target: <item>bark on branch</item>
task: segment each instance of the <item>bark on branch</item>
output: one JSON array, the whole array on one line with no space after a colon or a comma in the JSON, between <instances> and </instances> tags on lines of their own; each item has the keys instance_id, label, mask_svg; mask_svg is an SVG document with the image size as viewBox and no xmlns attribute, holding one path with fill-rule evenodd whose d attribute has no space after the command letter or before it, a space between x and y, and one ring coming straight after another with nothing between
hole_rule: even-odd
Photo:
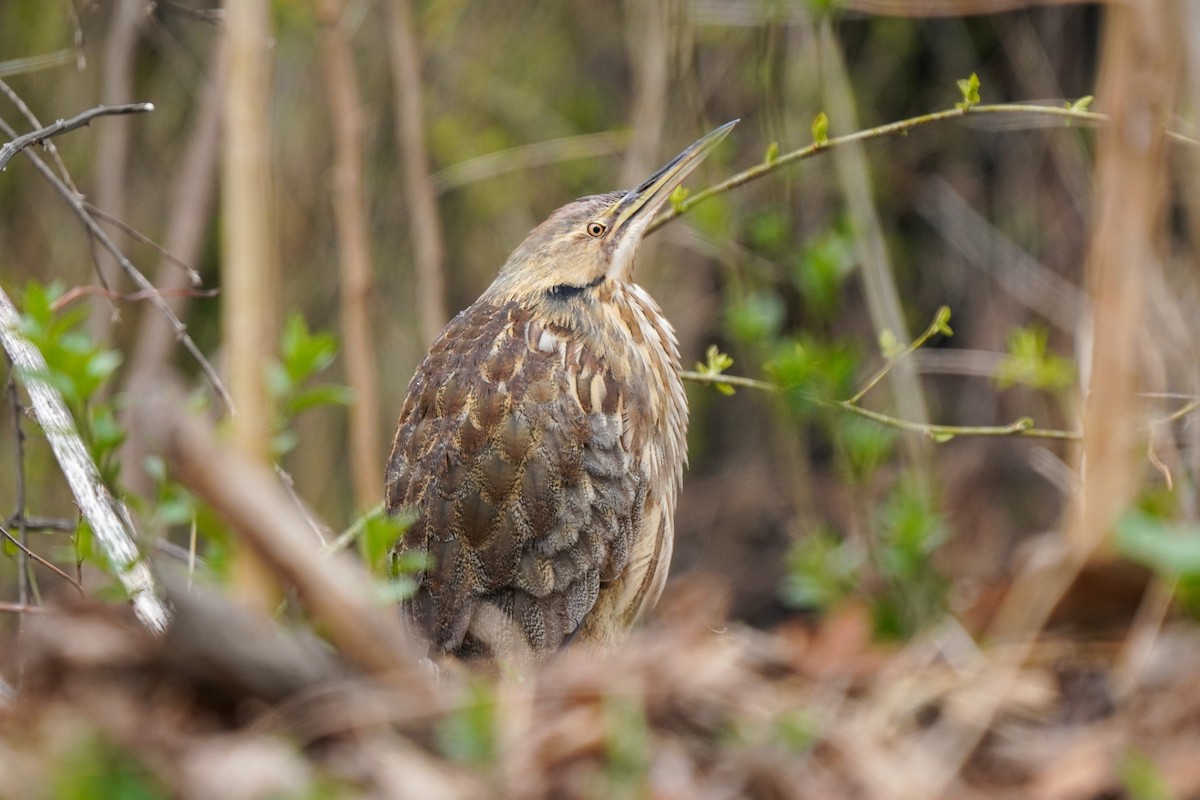
<instances>
[{"instance_id":1,"label":"bark on branch","mask_svg":"<svg viewBox=\"0 0 1200 800\"><path fill-rule=\"evenodd\" d=\"M0 290L0 340L26 385L38 422L43 429L81 510L117 577L131 598L136 615L151 630L157 633L164 631L169 620L169 611L157 595L151 570L141 556L134 541L134 529L124 505L109 492L85 446L60 393L41 377L49 369L40 351L22 334L20 316L6 293Z\"/></svg>"}]
</instances>

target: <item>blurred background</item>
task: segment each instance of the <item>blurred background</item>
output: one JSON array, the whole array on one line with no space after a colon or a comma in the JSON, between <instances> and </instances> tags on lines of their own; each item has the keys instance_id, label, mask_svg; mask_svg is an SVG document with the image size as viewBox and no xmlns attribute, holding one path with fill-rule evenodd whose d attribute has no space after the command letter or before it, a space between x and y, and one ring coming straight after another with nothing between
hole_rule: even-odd
<instances>
[{"instance_id":1,"label":"blurred background","mask_svg":"<svg viewBox=\"0 0 1200 800\"><path fill-rule=\"evenodd\" d=\"M1200 3L1169 0L1106 4L1020 0L648 0L546 3L522 0L0 0L0 140L104 104L152 102L154 111L105 117L15 157L0 175L0 287L15 303L107 486L124 500L181 620L161 639L131 625L122 593L10 368L0 418L0 730L0 798L42 785L52 797L268 797L410 797L1199 797L1200 534L1196 510L1199 307L1196 276ZM522 681L491 683L447 666L432 689L396 637L351 635L386 630L396 597L412 586L383 574L397 527L379 517L384 463L408 380L436 332L487 287L511 250L553 209L579 196L633 186L702 134L736 117L742 121L673 198L672 219L643 243L636 274L678 330L691 407L689 453L668 590L645 630L605 660L574 647ZM348 530L377 584L357 578L361 606L334 625L302 569L245 558L223 509L191 471L229 461L168 452L149 396L177 381L191 394L173 402L218 422L222 440L266 466L288 491L275 521L303 510L314 550ZM333 565L296 546L333 588ZM181 571L212 591L181 591L170 579ZM699 192L737 174L743 178L694 204ZM52 613L81 594L103 601ZM226 599L240 592L270 620ZM240 414L223 420L227 386Z\"/></svg>"},{"instance_id":2,"label":"blurred background","mask_svg":"<svg viewBox=\"0 0 1200 800\"><path fill-rule=\"evenodd\" d=\"M270 3L265 124L272 220L262 234L278 274L260 298L262 341L230 341L220 319L231 275L222 271L220 127L228 68L220 10L201 0L8 0L0 5L0 75L11 90L0 117L20 132L33 128L14 97L44 124L102 103L151 101L153 113L105 118L53 142L71 178L132 262L159 287L218 370L245 347L284 364L283 394L302 384L352 385L357 423L336 389L316 394L275 421L273 446L299 497L336 533L371 507L406 384L435 330L485 289L512 248L550 211L575 197L634 185L697 136L732 118L743 121L687 184L692 192L814 140L813 121L823 111L831 137L951 107L964 98L957 82L977 73L982 101L1069 104L1096 92L1101 11L1081 2L969 16L973 4L658 0L576 3L361 0ZM911 342L947 305L954 336L938 335L898 364L861 404L916 423L1001 426L1029 416L1042 428L1078 431L1080 369L1089 356L1084 271L1092 193L1093 127L1014 112L952 120L820 154L703 202L650 237L639 258L638 277L678 329L685 368L704 361L711 345L733 358L727 372L783 384L783 394L691 384L690 465L679 510L672 591L690 581L727 600L731 615L760 627L865 597L879 634L904 637L950 610L978 628L1032 544L1057 527L1077 477L1071 441L943 435L943 443L812 402L847 398L884 364L888 341ZM96 286L100 270L115 293L136 291L27 160L18 156L0 178L0 281L20 300L27 283ZM119 427L134 379L168 362L190 378L201 401L219 408L195 363L144 299L108 299L94 292L66 298L76 328L121 359L81 407L110 407ZM172 493L132 432L105 450L110 478L126 493L143 525L185 549L195 525L212 569L221 570L223 525L192 500ZM1192 395L1196 389L1194 266L1173 256L1186 245L1187 221L1176 214L1162 272L1146 273L1163 341L1154 390ZM73 503L44 440L27 425L23 489L29 515L74 519ZM80 546L72 533L35 533L31 547L72 571ZM18 504L14 458L0 459L0 509ZM346 364L356 357L376 385L367 394ZM318 330L336 337L342 352L325 368L329 341L311 339ZM0 574L0 588L11 597L16 572L11 558ZM347 249L357 246L358 279L346 280ZM0 425L0 453L13 451L12 424ZM1186 450L1173 489L1189 492ZM978 3L979 11L1023 5ZM1146 491L1167 491L1152 475Z\"/></svg>"}]
</instances>

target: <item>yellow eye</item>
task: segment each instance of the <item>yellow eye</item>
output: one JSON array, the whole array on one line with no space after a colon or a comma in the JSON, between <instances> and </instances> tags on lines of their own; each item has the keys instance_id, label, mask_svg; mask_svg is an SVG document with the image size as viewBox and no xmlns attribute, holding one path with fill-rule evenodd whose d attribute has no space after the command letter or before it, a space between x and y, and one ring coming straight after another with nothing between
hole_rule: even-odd
<instances>
[{"instance_id":1,"label":"yellow eye","mask_svg":"<svg viewBox=\"0 0 1200 800\"><path fill-rule=\"evenodd\" d=\"M605 225L599 222L590 222L586 228L588 234L593 237L599 237L604 233L606 229Z\"/></svg>"}]
</instances>

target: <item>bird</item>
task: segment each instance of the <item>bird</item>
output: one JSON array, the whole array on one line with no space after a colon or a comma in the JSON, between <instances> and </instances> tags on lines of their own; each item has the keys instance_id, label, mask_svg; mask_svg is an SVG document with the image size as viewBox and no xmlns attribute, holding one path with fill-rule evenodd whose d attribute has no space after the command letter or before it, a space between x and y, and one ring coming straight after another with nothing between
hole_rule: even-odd
<instances>
[{"instance_id":1,"label":"bird","mask_svg":"<svg viewBox=\"0 0 1200 800\"><path fill-rule=\"evenodd\" d=\"M487 660L547 657L573 641L608 649L623 640L637 619L657 602L665 584L673 546L675 512L686 460L687 401L680 375L680 357L675 331L653 298L633 280L640 241L673 192L739 121L734 119L694 142L634 189L584 197L559 208L527 235L477 301L450 320L417 368L406 392L385 470L385 504L388 514L410 513L413 521L391 548L393 564L412 551L424 556L405 615L437 656Z\"/></svg>"}]
</instances>

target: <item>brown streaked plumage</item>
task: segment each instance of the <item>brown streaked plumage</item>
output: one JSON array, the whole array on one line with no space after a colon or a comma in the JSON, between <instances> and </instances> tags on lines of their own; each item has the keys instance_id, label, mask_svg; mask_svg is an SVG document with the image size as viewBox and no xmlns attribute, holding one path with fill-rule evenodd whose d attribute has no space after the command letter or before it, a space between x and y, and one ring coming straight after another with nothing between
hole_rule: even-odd
<instances>
[{"instance_id":1,"label":"brown streaked plumage","mask_svg":"<svg viewBox=\"0 0 1200 800\"><path fill-rule=\"evenodd\" d=\"M735 120L701 138L635 190L582 198L561 208L529 234L478 301L449 322L410 382L387 467L387 511L414 510L418 518L394 550L425 550L432 558L408 607L436 650L461 656L545 655L573 639L606 644L617 640L661 594L672 550L674 515L686 454L687 410L674 331L652 298L633 282L635 252L649 224L675 187L735 124Z\"/></svg>"}]
</instances>

